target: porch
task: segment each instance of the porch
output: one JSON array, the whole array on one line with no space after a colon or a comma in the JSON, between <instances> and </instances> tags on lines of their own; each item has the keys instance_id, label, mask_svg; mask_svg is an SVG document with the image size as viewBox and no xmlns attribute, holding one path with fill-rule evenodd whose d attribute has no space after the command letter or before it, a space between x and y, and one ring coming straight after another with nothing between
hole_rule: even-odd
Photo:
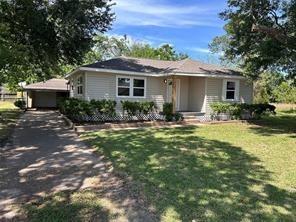
<instances>
[{"instance_id":1,"label":"porch","mask_svg":"<svg viewBox=\"0 0 296 222\"><path fill-rule=\"evenodd\" d=\"M206 78L204 77L180 76L176 76L167 80L167 102L172 102L174 105L175 111L181 112L185 116L189 118L192 117L192 118L197 116L204 115L205 111L205 92Z\"/></svg>"}]
</instances>

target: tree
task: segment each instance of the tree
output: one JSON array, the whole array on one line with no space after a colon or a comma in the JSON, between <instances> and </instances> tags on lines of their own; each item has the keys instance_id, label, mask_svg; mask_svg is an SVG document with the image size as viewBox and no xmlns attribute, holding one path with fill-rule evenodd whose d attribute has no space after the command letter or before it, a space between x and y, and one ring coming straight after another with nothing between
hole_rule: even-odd
<instances>
[{"instance_id":1,"label":"tree","mask_svg":"<svg viewBox=\"0 0 296 222\"><path fill-rule=\"evenodd\" d=\"M95 45L86 55L83 63L93 63L100 60L109 59L115 57L121 56L125 56L141 58L157 59L164 60L181 60L189 57L184 53L177 53L173 46L168 44L164 44L158 47L154 47L146 43L136 41L129 39L125 36L121 37L107 36L102 35L96 37L94 41L95 41Z\"/></svg>"},{"instance_id":2,"label":"tree","mask_svg":"<svg viewBox=\"0 0 296 222\"><path fill-rule=\"evenodd\" d=\"M265 71L275 70L288 73L290 77L295 79L296 73L296 0L228 0L228 8L220 14L221 18L227 22L225 26L226 35L215 38L210 46L212 52L223 52L223 59L233 63L237 63L240 68L242 68L246 75L254 79L258 78L259 74Z\"/></svg>"},{"instance_id":3,"label":"tree","mask_svg":"<svg viewBox=\"0 0 296 222\"><path fill-rule=\"evenodd\" d=\"M275 96L277 102L290 103L296 104L296 87L295 87L288 83L290 82L282 82L273 92Z\"/></svg>"},{"instance_id":4,"label":"tree","mask_svg":"<svg viewBox=\"0 0 296 222\"><path fill-rule=\"evenodd\" d=\"M268 72L263 72L259 77L257 81L255 82L254 87L255 97L254 99L256 103L263 103L276 102L276 98L273 92L281 83L285 81L284 76L284 75L280 73Z\"/></svg>"},{"instance_id":5,"label":"tree","mask_svg":"<svg viewBox=\"0 0 296 222\"><path fill-rule=\"evenodd\" d=\"M0 2L0 57L0 80L11 83L14 86L16 82L25 80L28 77L39 78L43 79L60 72L61 65L69 64L73 65L81 63L85 55L92 47L94 43L93 37L100 33L106 32L110 27L114 17L111 11L112 4L108 1L100 0L90 0L86 1L70 0L66 1L58 0L49 1L45 0L36 1L30 0L14 0L12 1L4 0Z\"/></svg>"}]
</instances>

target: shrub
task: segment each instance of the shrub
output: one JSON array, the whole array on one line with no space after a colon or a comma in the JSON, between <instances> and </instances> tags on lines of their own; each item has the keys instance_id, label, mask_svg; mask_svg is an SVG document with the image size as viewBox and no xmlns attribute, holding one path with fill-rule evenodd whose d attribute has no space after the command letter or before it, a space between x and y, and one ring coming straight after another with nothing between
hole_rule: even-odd
<instances>
[{"instance_id":1,"label":"shrub","mask_svg":"<svg viewBox=\"0 0 296 222\"><path fill-rule=\"evenodd\" d=\"M252 118L256 118L257 119L266 114L276 114L275 109L276 107L272 105L268 104L235 104L225 103L217 102L219 103L214 103L209 106L212 108L213 115L218 115L223 113L228 114L232 117L231 118L237 119L241 119L242 118L242 114L248 112Z\"/></svg>"},{"instance_id":2,"label":"shrub","mask_svg":"<svg viewBox=\"0 0 296 222\"><path fill-rule=\"evenodd\" d=\"M114 115L115 114L116 106L116 101L103 99L104 100L91 100L90 103L91 106L94 111L99 113L102 114Z\"/></svg>"},{"instance_id":3,"label":"shrub","mask_svg":"<svg viewBox=\"0 0 296 222\"><path fill-rule=\"evenodd\" d=\"M164 103L163 106L163 114L165 117L165 121L169 121L167 122L174 121L182 121L184 118L182 114L178 112L174 113L173 112L173 104L171 103Z\"/></svg>"},{"instance_id":4,"label":"shrub","mask_svg":"<svg viewBox=\"0 0 296 222\"><path fill-rule=\"evenodd\" d=\"M139 104L140 108L139 106L140 110L140 113L142 113L146 115L151 112L156 108L155 103L152 101L149 102L149 101L145 102L142 102Z\"/></svg>"},{"instance_id":5,"label":"shrub","mask_svg":"<svg viewBox=\"0 0 296 222\"><path fill-rule=\"evenodd\" d=\"M19 108L23 110L24 109L26 108L26 102L23 100L18 100L14 102L14 105Z\"/></svg>"},{"instance_id":6,"label":"shrub","mask_svg":"<svg viewBox=\"0 0 296 222\"><path fill-rule=\"evenodd\" d=\"M229 113L229 112L231 108L232 104L219 102L214 103L210 104L210 106L214 114L218 115L222 113Z\"/></svg>"},{"instance_id":7,"label":"shrub","mask_svg":"<svg viewBox=\"0 0 296 222\"><path fill-rule=\"evenodd\" d=\"M123 112L123 113L126 112L129 114L127 115L131 115L133 116L137 114L139 112L140 108L139 102L123 101L121 101Z\"/></svg>"},{"instance_id":8,"label":"shrub","mask_svg":"<svg viewBox=\"0 0 296 222\"><path fill-rule=\"evenodd\" d=\"M148 101L142 102L123 101L122 101L121 101L123 112L127 112L128 114L133 116L137 114L147 114L155 109L155 103L153 102Z\"/></svg>"},{"instance_id":9,"label":"shrub","mask_svg":"<svg viewBox=\"0 0 296 222\"><path fill-rule=\"evenodd\" d=\"M183 121L184 119L183 115L181 114L183 113L176 112L174 115L174 120L177 121Z\"/></svg>"},{"instance_id":10,"label":"shrub","mask_svg":"<svg viewBox=\"0 0 296 222\"><path fill-rule=\"evenodd\" d=\"M168 121L172 121L174 117L173 112L173 104L171 103L164 103L163 106L163 113L165 117L165 120Z\"/></svg>"},{"instance_id":11,"label":"shrub","mask_svg":"<svg viewBox=\"0 0 296 222\"><path fill-rule=\"evenodd\" d=\"M115 101L107 100L100 100L102 101L96 100L91 100L90 102L74 98L70 98L60 102L59 105L60 112L64 114L69 116L82 115L92 115L97 112L101 113L102 114L114 114L115 112L116 103Z\"/></svg>"}]
</instances>

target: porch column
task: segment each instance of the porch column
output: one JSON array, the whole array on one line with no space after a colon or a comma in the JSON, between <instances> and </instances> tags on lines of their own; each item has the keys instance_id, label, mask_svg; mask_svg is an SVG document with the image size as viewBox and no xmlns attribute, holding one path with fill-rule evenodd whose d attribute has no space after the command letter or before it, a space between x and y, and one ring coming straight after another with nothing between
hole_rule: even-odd
<instances>
[{"instance_id":1,"label":"porch column","mask_svg":"<svg viewBox=\"0 0 296 222\"><path fill-rule=\"evenodd\" d=\"M177 112L176 111L176 95L177 97L176 92L176 79L174 75L172 78L172 99L173 113Z\"/></svg>"}]
</instances>

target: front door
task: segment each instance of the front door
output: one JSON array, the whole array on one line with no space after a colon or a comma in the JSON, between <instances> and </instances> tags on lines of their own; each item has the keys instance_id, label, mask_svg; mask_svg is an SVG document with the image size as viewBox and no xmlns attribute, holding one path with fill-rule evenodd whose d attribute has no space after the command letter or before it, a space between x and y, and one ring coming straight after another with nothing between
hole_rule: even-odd
<instances>
[{"instance_id":1,"label":"front door","mask_svg":"<svg viewBox=\"0 0 296 222\"><path fill-rule=\"evenodd\" d=\"M180 79L176 79L176 108L175 106L176 110L176 111L180 111ZM167 84L167 102L172 102L172 79L168 79Z\"/></svg>"}]
</instances>

